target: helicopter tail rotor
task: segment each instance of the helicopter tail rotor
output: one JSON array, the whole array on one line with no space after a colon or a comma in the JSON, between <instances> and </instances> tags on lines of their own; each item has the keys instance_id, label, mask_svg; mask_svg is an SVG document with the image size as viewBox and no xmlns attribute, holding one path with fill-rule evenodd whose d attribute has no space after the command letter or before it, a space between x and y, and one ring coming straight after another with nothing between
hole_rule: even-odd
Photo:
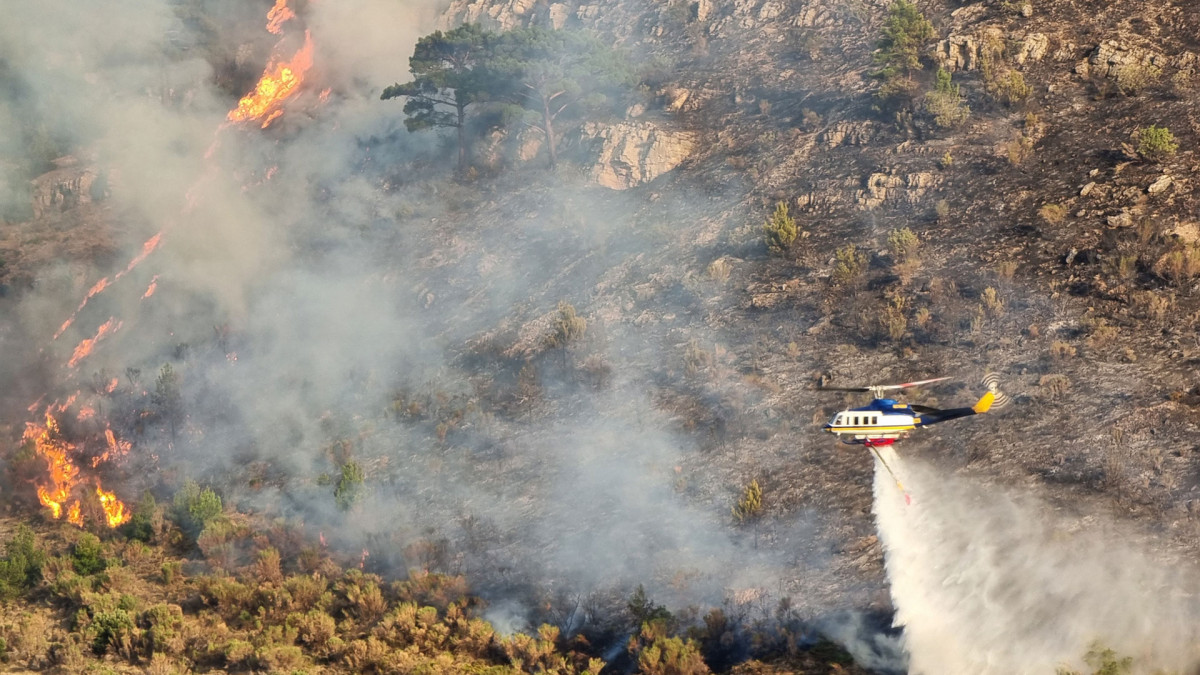
<instances>
[{"instance_id":1,"label":"helicopter tail rotor","mask_svg":"<svg viewBox=\"0 0 1200 675\"><path fill-rule=\"evenodd\" d=\"M1011 398L1000 389L1000 376L996 373L992 372L986 374L982 381L989 393L993 394L994 398L992 405L993 408L1001 408L1011 403Z\"/></svg>"}]
</instances>

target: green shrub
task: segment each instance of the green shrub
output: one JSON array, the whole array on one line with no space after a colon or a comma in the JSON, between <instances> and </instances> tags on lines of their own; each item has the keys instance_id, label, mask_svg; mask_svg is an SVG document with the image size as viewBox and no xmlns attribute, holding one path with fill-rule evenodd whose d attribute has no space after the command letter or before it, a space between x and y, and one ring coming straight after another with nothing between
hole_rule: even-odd
<instances>
[{"instance_id":1,"label":"green shrub","mask_svg":"<svg viewBox=\"0 0 1200 675\"><path fill-rule=\"evenodd\" d=\"M1025 81L1021 72L1014 70L1007 70L1002 74L998 75L991 79L986 81L986 88L997 101L1010 106L1025 100L1032 94L1032 88Z\"/></svg>"},{"instance_id":2,"label":"green shrub","mask_svg":"<svg viewBox=\"0 0 1200 675\"><path fill-rule=\"evenodd\" d=\"M910 228L904 227L892 231L889 235L887 240L889 249L892 255L897 261L901 261L909 259L914 256L921 243L919 238Z\"/></svg>"},{"instance_id":3,"label":"green shrub","mask_svg":"<svg viewBox=\"0 0 1200 675\"><path fill-rule=\"evenodd\" d=\"M37 546L34 532L27 526L23 524L18 526L12 538L5 546L5 556L0 562L0 599L11 599L37 584L42 579L42 569L46 562L48 556Z\"/></svg>"},{"instance_id":4,"label":"green shrub","mask_svg":"<svg viewBox=\"0 0 1200 675\"><path fill-rule=\"evenodd\" d=\"M92 649L98 656L106 653L111 646L116 651L128 653L132 646L134 623L129 613L123 609L99 612L93 617L89 630L93 636L92 643Z\"/></svg>"},{"instance_id":5,"label":"green shrub","mask_svg":"<svg viewBox=\"0 0 1200 675\"><path fill-rule=\"evenodd\" d=\"M859 251L854 244L849 244L835 251L835 264L833 272L833 279L836 284L843 285L849 285L858 281L866 271L868 260L866 254Z\"/></svg>"},{"instance_id":6,"label":"green shrub","mask_svg":"<svg viewBox=\"0 0 1200 675\"><path fill-rule=\"evenodd\" d=\"M787 202L779 201L776 206L774 213L764 224L764 238L769 250L773 253L780 254L784 253L795 240L798 232L796 224L793 218L789 216Z\"/></svg>"},{"instance_id":7,"label":"green shrub","mask_svg":"<svg viewBox=\"0 0 1200 675\"><path fill-rule=\"evenodd\" d=\"M127 538L148 543L153 538L154 532L153 524L157 508L157 502L151 493L147 491L143 495L132 515L129 522L124 525L122 531Z\"/></svg>"},{"instance_id":8,"label":"green shrub","mask_svg":"<svg viewBox=\"0 0 1200 675\"><path fill-rule=\"evenodd\" d=\"M73 547L72 554L72 560L75 571L81 575L89 575L97 573L107 568L108 562L104 555L103 546L99 539L91 533L83 533Z\"/></svg>"},{"instance_id":9,"label":"green shrub","mask_svg":"<svg viewBox=\"0 0 1200 675\"><path fill-rule=\"evenodd\" d=\"M222 513L223 509L221 498L210 488L206 487L202 489L196 482L188 480L176 495L174 499L174 518L179 526L192 537L197 536L211 521Z\"/></svg>"},{"instance_id":10,"label":"green shrub","mask_svg":"<svg viewBox=\"0 0 1200 675\"><path fill-rule=\"evenodd\" d=\"M932 115L935 123L939 128L948 129L958 127L969 118L970 110L961 96L959 86L951 82L951 73L939 67L935 89L927 94L925 102L926 111Z\"/></svg>"},{"instance_id":11,"label":"green shrub","mask_svg":"<svg viewBox=\"0 0 1200 675\"><path fill-rule=\"evenodd\" d=\"M1137 136L1137 154L1147 161L1161 161L1174 155L1178 148L1178 144L1168 127L1160 127L1156 125L1139 130Z\"/></svg>"},{"instance_id":12,"label":"green shrub","mask_svg":"<svg viewBox=\"0 0 1200 675\"><path fill-rule=\"evenodd\" d=\"M874 58L882 67L879 76L886 80L920 68L920 53L922 48L937 36L933 26L922 14L916 4L907 0L897 0L890 5L880 39L876 45L879 49Z\"/></svg>"},{"instance_id":13,"label":"green shrub","mask_svg":"<svg viewBox=\"0 0 1200 675\"><path fill-rule=\"evenodd\" d=\"M365 491L364 487L365 475L360 465L354 461L349 461L341 466L341 474L334 492L335 501L339 509L348 511L361 501Z\"/></svg>"}]
</instances>

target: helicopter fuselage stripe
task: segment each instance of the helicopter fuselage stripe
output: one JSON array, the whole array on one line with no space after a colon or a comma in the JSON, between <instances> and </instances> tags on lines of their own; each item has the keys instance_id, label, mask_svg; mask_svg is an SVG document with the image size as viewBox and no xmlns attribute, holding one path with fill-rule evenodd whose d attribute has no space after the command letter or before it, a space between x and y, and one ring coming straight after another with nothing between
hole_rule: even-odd
<instances>
[{"instance_id":1,"label":"helicopter fuselage stripe","mask_svg":"<svg viewBox=\"0 0 1200 675\"><path fill-rule=\"evenodd\" d=\"M828 427L828 430L834 433L860 433L876 431L897 431L915 429L915 425L907 425L905 426L869 426L847 427Z\"/></svg>"}]
</instances>

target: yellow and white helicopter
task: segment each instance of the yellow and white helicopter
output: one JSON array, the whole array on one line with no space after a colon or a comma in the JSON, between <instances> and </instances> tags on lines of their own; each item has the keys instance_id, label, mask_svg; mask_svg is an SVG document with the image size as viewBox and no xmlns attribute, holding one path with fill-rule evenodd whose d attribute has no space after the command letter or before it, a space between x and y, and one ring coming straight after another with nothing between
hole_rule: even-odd
<instances>
[{"instance_id":1,"label":"yellow and white helicopter","mask_svg":"<svg viewBox=\"0 0 1200 675\"><path fill-rule=\"evenodd\" d=\"M900 384L853 387L818 386L821 391L871 392L873 400L866 406L844 410L835 414L823 428L826 432L835 434L846 444L862 445L870 449L895 479L895 475L879 453L878 447L892 444L917 429L958 418L985 413L996 403L1000 407L1008 402L1007 397L998 390L996 375L989 374L983 381L989 390L971 407L941 409L920 405L903 403L891 398L885 398L885 392L926 385L951 379L944 377Z\"/></svg>"}]
</instances>

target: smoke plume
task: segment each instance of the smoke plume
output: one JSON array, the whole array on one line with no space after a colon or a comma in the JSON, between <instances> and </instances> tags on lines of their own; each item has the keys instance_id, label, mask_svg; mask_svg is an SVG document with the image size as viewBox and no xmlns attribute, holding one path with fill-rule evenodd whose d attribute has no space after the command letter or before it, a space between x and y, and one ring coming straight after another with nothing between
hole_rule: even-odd
<instances>
[{"instance_id":1,"label":"smoke plume","mask_svg":"<svg viewBox=\"0 0 1200 675\"><path fill-rule=\"evenodd\" d=\"M1096 643L1134 659L1137 673L1161 669L1186 673L1200 662L1200 599L1194 565L1145 552L1151 540L1140 540L1100 515L1081 517L1053 507L1028 493L1002 489L943 473L919 461L901 458L889 447L880 452L913 498L910 506L895 481L876 460L874 506L898 623L902 625L912 673L1046 673L1058 666L1082 667L1081 658Z\"/></svg>"}]
</instances>

